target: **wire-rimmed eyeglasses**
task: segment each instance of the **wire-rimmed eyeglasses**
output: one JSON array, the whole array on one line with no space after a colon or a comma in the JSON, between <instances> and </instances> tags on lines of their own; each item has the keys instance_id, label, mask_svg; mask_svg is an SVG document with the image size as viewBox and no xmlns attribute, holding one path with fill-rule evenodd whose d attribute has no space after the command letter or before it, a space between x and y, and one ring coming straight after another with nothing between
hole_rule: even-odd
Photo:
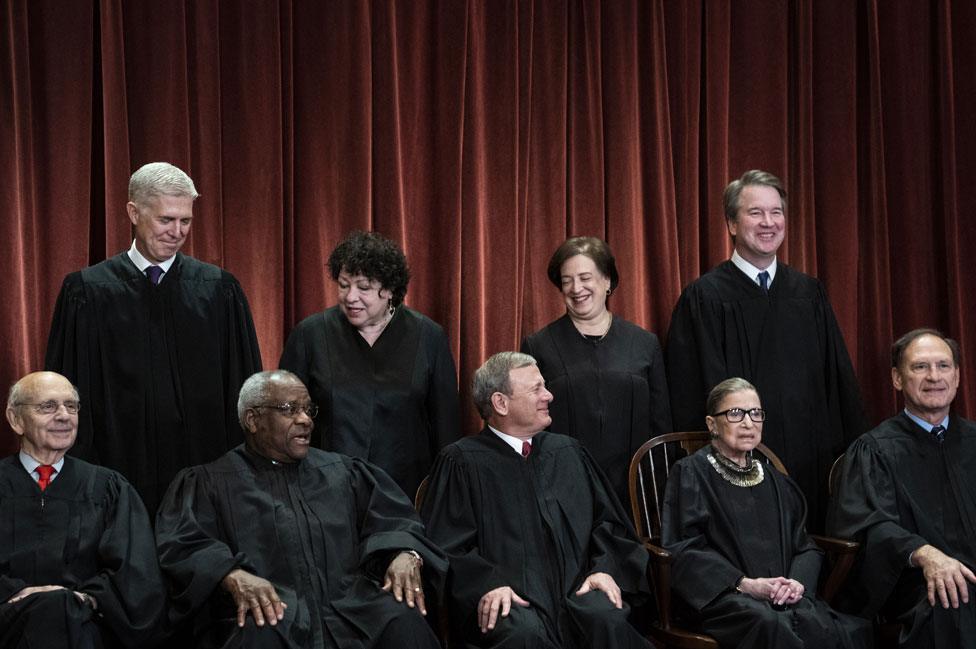
<instances>
[{"instance_id":1,"label":"wire-rimmed eyeglasses","mask_svg":"<svg viewBox=\"0 0 976 649\"><path fill-rule=\"evenodd\" d=\"M303 411L308 417L313 419L317 416L319 409L317 405L313 403L304 404L293 402L286 402L279 404L263 404L251 406L256 409L261 408L267 408L276 410L282 414L292 418L296 417Z\"/></svg>"},{"instance_id":2,"label":"wire-rimmed eyeglasses","mask_svg":"<svg viewBox=\"0 0 976 649\"><path fill-rule=\"evenodd\" d=\"M54 400L49 400L39 403L19 403L14 405L21 406L29 406L33 407L36 413L47 415L55 414L63 404L68 414L75 415L80 411L81 405L79 401L71 400L61 402Z\"/></svg>"}]
</instances>

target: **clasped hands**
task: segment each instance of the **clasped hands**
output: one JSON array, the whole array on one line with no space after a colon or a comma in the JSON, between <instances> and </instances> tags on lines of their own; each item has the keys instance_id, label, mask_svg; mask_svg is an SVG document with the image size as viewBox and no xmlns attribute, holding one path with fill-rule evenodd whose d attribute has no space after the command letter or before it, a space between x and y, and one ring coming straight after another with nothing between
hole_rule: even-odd
<instances>
[{"instance_id":1,"label":"clasped hands","mask_svg":"<svg viewBox=\"0 0 976 649\"><path fill-rule=\"evenodd\" d=\"M478 622L482 633L486 633L495 628L498 618L508 616L513 603L526 608L531 604L515 592L512 588L506 586L494 589L483 595L478 604ZM606 573L597 572L588 576L574 595L580 596L594 590L603 591L612 604L619 610L623 607L622 593L612 576Z\"/></svg>"},{"instance_id":2,"label":"clasped hands","mask_svg":"<svg viewBox=\"0 0 976 649\"><path fill-rule=\"evenodd\" d=\"M247 613L250 612L257 626L262 626L266 623L273 626L283 619L287 604L281 600L273 584L267 580L241 569L235 569L226 575L221 582L222 587L229 592L236 606L236 620L239 627L244 626ZM389 564L382 589L392 593L399 603L405 601L410 608L417 606L421 614L426 615L426 610L421 577L421 562L408 552L401 552Z\"/></svg>"},{"instance_id":3,"label":"clasped hands","mask_svg":"<svg viewBox=\"0 0 976 649\"><path fill-rule=\"evenodd\" d=\"M739 591L757 600L768 601L775 606L792 605L799 601L803 596L805 589L804 585L796 580L783 577L755 578L743 577L738 586Z\"/></svg>"},{"instance_id":4,"label":"clasped hands","mask_svg":"<svg viewBox=\"0 0 976 649\"><path fill-rule=\"evenodd\" d=\"M22 600L31 595L43 592L49 592L59 590L68 590L64 587L59 585L45 585L41 586L32 586L23 588L8 599L6 603L15 603ZM72 591L81 603L88 605L93 611L98 609L97 601L93 596L77 591Z\"/></svg>"}]
</instances>

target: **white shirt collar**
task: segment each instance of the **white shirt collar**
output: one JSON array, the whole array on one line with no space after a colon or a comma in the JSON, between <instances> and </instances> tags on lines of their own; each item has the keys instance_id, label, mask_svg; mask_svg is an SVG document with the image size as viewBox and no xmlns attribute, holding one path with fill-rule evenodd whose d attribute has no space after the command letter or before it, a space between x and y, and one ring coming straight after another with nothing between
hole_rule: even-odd
<instances>
[{"instance_id":1,"label":"white shirt collar","mask_svg":"<svg viewBox=\"0 0 976 649\"><path fill-rule=\"evenodd\" d=\"M36 468L43 464L22 450L19 453L19 458L22 465L36 482L39 476L35 473ZM52 465L55 469L56 473L51 478L52 481L57 478L61 471L64 463L64 456L60 460Z\"/></svg>"},{"instance_id":2,"label":"white shirt collar","mask_svg":"<svg viewBox=\"0 0 976 649\"><path fill-rule=\"evenodd\" d=\"M168 272L175 260L175 255L164 261L154 264L145 258L137 249L135 240L134 238L132 244L127 253L130 259L139 270L143 274L149 266L156 265L163 269L164 274Z\"/></svg>"},{"instance_id":3,"label":"white shirt collar","mask_svg":"<svg viewBox=\"0 0 976 649\"><path fill-rule=\"evenodd\" d=\"M489 425L488 428L495 434L504 441L517 453L521 455L523 441L528 441L531 443L534 436L529 438L520 438L509 435L500 431Z\"/></svg>"},{"instance_id":4,"label":"white shirt collar","mask_svg":"<svg viewBox=\"0 0 976 649\"><path fill-rule=\"evenodd\" d=\"M739 254L737 250L734 250L731 260L734 265L751 279L759 286L760 282L758 278L759 273L765 270L769 273L769 285L770 287L776 275L777 265L777 260L775 257L769 266L765 269L761 269L755 266L746 260Z\"/></svg>"}]
</instances>

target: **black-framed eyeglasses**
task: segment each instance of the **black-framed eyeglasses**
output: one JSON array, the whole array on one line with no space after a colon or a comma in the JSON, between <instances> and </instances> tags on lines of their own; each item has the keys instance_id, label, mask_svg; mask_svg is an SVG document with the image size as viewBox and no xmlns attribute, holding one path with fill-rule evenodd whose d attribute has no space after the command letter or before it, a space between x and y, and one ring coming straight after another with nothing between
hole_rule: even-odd
<instances>
[{"instance_id":1,"label":"black-framed eyeglasses","mask_svg":"<svg viewBox=\"0 0 976 649\"><path fill-rule=\"evenodd\" d=\"M33 407L36 413L46 415L55 414L63 404L68 414L72 415L76 414L80 411L81 405L79 401L71 400L61 402L54 400L49 400L39 403L18 403L17 406L29 406Z\"/></svg>"},{"instance_id":2,"label":"black-framed eyeglasses","mask_svg":"<svg viewBox=\"0 0 976 649\"><path fill-rule=\"evenodd\" d=\"M715 417L725 415L728 421L732 423L742 422L747 413L752 422L761 423L765 420L766 414L764 409L760 408L754 408L747 410L739 408L731 408L721 412L714 413L710 416Z\"/></svg>"},{"instance_id":3,"label":"black-framed eyeglasses","mask_svg":"<svg viewBox=\"0 0 976 649\"><path fill-rule=\"evenodd\" d=\"M313 419L317 416L319 409L317 405L313 403L303 404L292 402L277 404L265 404L250 406L256 409L263 408L267 408L276 410L282 414L292 418L296 417L303 411L308 417Z\"/></svg>"}]
</instances>

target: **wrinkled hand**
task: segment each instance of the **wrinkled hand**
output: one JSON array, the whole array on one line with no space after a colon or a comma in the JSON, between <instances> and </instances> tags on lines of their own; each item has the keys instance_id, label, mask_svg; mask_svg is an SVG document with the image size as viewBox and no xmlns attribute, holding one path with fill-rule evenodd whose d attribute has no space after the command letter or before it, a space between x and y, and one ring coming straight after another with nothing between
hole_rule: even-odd
<instances>
[{"instance_id":1,"label":"wrinkled hand","mask_svg":"<svg viewBox=\"0 0 976 649\"><path fill-rule=\"evenodd\" d=\"M805 588L803 584L795 580L783 577L763 578L754 579L746 577L740 582L739 588L742 592L760 601L768 601L777 606L794 604L802 598Z\"/></svg>"},{"instance_id":2,"label":"wrinkled hand","mask_svg":"<svg viewBox=\"0 0 976 649\"><path fill-rule=\"evenodd\" d=\"M258 626L263 626L266 622L273 626L284 617L284 610L287 606L279 597L273 585L267 580L240 569L235 569L226 575L221 582L222 587L230 593L237 607L237 623L239 627L244 627L246 614L250 612Z\"/></svg>"},{"instance_id":3,"label":"wrinkled hand","mask_svg":"<svg viewBox=\"0 0 976 649\"><path fill-rule=\"evenodd\" d=\"M391 562L386 572L382 589L393 594L398 602L406 601L407 605L412 608L416 607L422 615L427 615L421 572L422 562L408 552L401 552Z\"/></svg>"},{"instance_id":4,"label":"wrinkled hand","mask_svg":"<svg viewBox=\"0 0 976 649\"><path fill-rule=\"evenodd\" d=\"M912 563L922 569L927 585L927 594L930 605L936 606L936 596L944 609L959 607L960 599L964 605L969 602L969 590L966 582L976 583L976 575L966 566L957 560L945 554L933 546L926 544L915 550L911 557Z\"/></svg>"},{"instance_id":5,"label":"wrinkled hand","mask_svg":"<svg viewBox=\"0 0 976 649\"><path fill-rule=\"evenodd\" d=\"M24 588L9 598L6 603L15 603L33 594L64 589L64 587L59 585L46 585L42 586L32 586Z\"/></svg>"},{"instance_id":6,"label":"wrinkled hand","mask_svg":"<svg viewBox=\"0 0 976 649\"><path fill-rule=\"evenodd\" d=\"M579 590L574 593L578 596L594 590L599 590L604 592L612 604L619 610L623 607L622 593L612 576L606 573L597 572L588 576Z\"/></svg>"},{"instance_id":7,"label":"wrinkled hand","mask_svg":"<svg viewBox=\"0 0 976 649\"><path fill-rule=\"evenodd\" d=\"M508 586L494 589L483 595L479 602L478 611L479 625L482 633L486 633L495 628L498 617L508 617L513 602L520 606L527 607L531 604L521 597Z\"/></svg>"}]
</instances>

